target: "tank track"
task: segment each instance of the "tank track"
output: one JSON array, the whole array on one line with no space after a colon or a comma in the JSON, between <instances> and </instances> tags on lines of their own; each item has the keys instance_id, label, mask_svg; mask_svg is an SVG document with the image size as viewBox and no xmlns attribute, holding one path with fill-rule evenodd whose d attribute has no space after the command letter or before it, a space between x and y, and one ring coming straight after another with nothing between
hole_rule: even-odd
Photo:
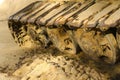
<instances>
[{"instance_id":1,"label":"tank track","mask_svg":"<svg viewBox=\"0 0 120 80\"><path fill-rule=\"evenodd\" d=\"M63 1L62 3L58 2L40 1L35 2L29 5L25 8L10 17L8 23L13 37L18 44L23 47L31 47L35 44L39 44L42 48L47 48L51 46L51 45L57 48L62 52L72 54L76 54L82 51L88 55L93 59L97 60L98 59L102 59L108 63L110 63L114 64L118 58L119 54L118 54L120 47L120 15L119 17L120 11L120 0L116 0L112 2L111 1L101 0L87 0L85 1L78 2L70 1Z\"/></svg>"}]
</instances>

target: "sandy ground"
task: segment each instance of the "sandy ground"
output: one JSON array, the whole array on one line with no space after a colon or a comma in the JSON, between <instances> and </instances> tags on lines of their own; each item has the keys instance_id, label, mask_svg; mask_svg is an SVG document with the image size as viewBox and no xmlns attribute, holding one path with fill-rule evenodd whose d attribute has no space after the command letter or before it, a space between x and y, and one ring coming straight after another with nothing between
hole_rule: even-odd
<instances>
[{"instance_id":1,"label":"sandy ground","mask_svg":"<svg viewBox=\"0 0 120 80\"><path fill-rule=\"evenodd\" d=\"M19 48L19 47L14 41L12 37L8 28L7 19L8 21L9 16L26 6L32 2L36 0L3 0L3 2L1 3L0 4L0 70L4 68L9 67L11 69L13 69L15 67L16 63L18 63L20 57L24 55L25 53L25 51L23 49ZM0 78L0 80L10 80L6 78L5 79L6 75L1 73ZM11 80L14 80L12 77ZM0 0L0 2L2 1L2 0Z\"/></svg>"},{"instance_id":2,"label":"sandy ground","mask_svg":"<svg viewBox=\"0 0 120 80\"><path fill-rule=\"evenodd\" d=\"M7 21L3 21L5 22L0 22L0 67L6 67L4 66L13 67L15 66L15 63L17 63L19 58L22 54L23 53L25 52L20 48L19 47L14 41L11 35L7 25Z\"/></svg>"}]
</instances>

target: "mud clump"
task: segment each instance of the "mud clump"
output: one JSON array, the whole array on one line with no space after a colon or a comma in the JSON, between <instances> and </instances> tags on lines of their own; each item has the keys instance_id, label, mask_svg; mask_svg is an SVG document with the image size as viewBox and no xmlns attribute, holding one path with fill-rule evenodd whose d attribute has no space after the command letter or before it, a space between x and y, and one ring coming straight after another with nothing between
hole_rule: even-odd
<instances>
[{"instance_id":1,"label":"mud clump","mask_svg":"<svg viewBox=\"0 0 120 80\"><path fill-rule=\"evenodd\" d=\"M32 50L24 57L20 59L20 63L19 61L17 68L14 72L13 75L19 77L21 77L22 80L46 80L55 80L53 79L62 80L60 79L65 80L111 80L113 77L109 74L113 68L112 67L111 68L109 64L105 63L96 62L85 55L83 54L85 53L81 53L77 55L69 55L62 53L54 48L53 50L49 49L47 50L43 50L41 51L40 49ZM54 51L56 52L53 52Z\"/></svg>"}]
</instances>

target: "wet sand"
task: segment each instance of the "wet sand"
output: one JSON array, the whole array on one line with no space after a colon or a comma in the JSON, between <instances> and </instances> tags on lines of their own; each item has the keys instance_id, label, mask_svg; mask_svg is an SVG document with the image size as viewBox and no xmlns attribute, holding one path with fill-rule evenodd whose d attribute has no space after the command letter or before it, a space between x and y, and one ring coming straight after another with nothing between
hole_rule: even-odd
<instances>
[{"instance_id":1,"label":"wet sand","mask_svg":"<svg viewBox=\"0 0 120 80\"><path fill-rule=\"evenodd\" d=\"M8 28L7 19L8 21L9 16L18 11L32 2L36 0L4 0L3 3L0 4L0 71L6 68L13 69L14 69L19 60L19 58L23 56L25 53L25 51L18 46L14 41L12 37ZM6 74L4 74L0 73L0 80L14 80L13 78L9 79L11 78L6 78Z\"/></svg>"}]
</instances>

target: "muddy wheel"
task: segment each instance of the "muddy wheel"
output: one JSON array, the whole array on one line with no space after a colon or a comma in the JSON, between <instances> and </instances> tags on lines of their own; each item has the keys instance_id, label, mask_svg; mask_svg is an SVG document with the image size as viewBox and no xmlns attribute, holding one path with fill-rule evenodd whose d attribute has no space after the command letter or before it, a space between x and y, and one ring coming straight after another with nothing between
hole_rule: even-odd
<instances>
[{"instance_id":1,"label":"muddy wheel","mask_svg":"<svg viewBox=\"0 0 120 80\"><path fill-rule=\"evenodd\" d=\"M112 33L104 34L106 33L102 34L101 32L92 30L88 31L84 29L77 29L79 30L75 31L75 38L77 41L80 47L83 51L84 52L88 55L92 57L94 59L99 59L99 58L103 60L108 63L114 64L115 63L117 58L116 57L118 52L118 48L116 40L113 34ZM78 34L80 35L77 35Z\"/></svg>"},{"instance_id":2,"label":"muddy wheel","mask_svg":"<svg viewBox=\"0 0 120 80\"><path fill-rule=\"evenodd\" d=\"M56 47L61 51L65 53L76 54L76 52L77 46L75 42L70 36L70 34L71 32L64 30L66 29L61 28L57 28L51 29L47 28L47 31L50 38L55 47Z\"/></svg>"},{"instance_id":3,"label":"muddy wheel","mask_svg":"<svg viewBox=\"0 0 120 80\"><path fill-rule=\"evenodd\" d=\"M35 44L39 45L39 46L44 48L48 46L49 42L49 40L48 36L44 27L37 26L30 24L28 24L28 33L27 31L28 35L30 35L33 40Z\"/></svg>"},{"instance_id":4,"label":"muddy wheel","mask_svg":"<svg viewBox=\"0 0 120 80\"><path fill-rule=\"evenodd\" d=\"M100 54L103 54L102 50L97 41L95 37L95 31L87 31L84 29L78 29L78 30L74 32L75 36L75 38L83 52L90 56L91 58L96 59L97 59Z\"/></svg>"},{"instance_id":5,"label":"muddy wheel","mask_svg":"<svg viewBox=\"0 0 120 80\"><path fill-rule=\"evenodd\" d=\"M103 51L103 55L102 56L106 57L105 61L109 63L115 63L117 58L116 58L118 51L117 43L115 38L113 34L109 33L110 34L106 34L100 38L98 39L100 39L99 42L100 45Z\"/></svg>"},{"instance_id":6,"label":"muddy wheel","mask_svg":"<svg viewBox=\"0 0 120 80\"><path fill-rule=\"evenodd\" d=\"M28 28L29 27L25 25L27 24L22 24L19 22L9 22L9 27L13 37L15 41L19 46L24 47L31 48L34 42L30 36L29 36L27 32ZM19 25L18 26L18 24L19 24Z\"/></svg>"}]
</instances>

